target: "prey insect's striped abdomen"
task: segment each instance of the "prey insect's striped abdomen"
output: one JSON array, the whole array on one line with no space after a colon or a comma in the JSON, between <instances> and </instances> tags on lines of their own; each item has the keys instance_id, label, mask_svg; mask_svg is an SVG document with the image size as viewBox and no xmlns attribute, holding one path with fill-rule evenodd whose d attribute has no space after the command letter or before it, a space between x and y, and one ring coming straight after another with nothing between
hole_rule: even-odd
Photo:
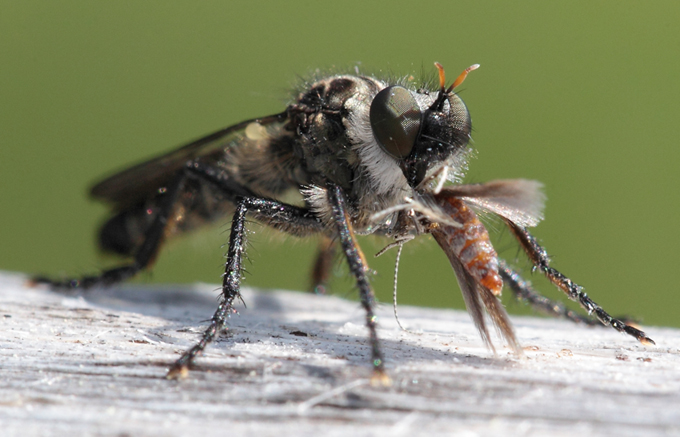
<instances>
[{"instance_id":1,"label":"prey insect's striped abdomen","mask_svg":"<svg viewBox=\"0 0 680 437\"><path fill-rule=\"evenodd\" d=\"M441 226L439 230L448 244L451 251L460 261L469 274L480 284L491 291L494 295L499 296L502 290L503 282L498 270L498 261L497 254L490 241L488 232L473 210L459 198L447 197L440 204L448 215L455 221L461 224L461 227Z\"/></svg>"}]
</instances>

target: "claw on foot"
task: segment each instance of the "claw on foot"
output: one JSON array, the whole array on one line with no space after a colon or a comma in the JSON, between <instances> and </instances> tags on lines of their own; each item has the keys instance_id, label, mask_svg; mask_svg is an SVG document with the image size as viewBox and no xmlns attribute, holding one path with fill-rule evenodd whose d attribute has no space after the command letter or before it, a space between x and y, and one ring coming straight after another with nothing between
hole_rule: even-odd
<instances>
[{"instance_id":1,"label":"claw on foot","mask_svg":"<svg viewBox=\"0 0 680 437\"><path fill-rule=\"evenodd\" d=\"M175 380L180 380L185 378L188 376L189 372L188 366L184 365L174 365L170 369L166 375L166 379Z\"/></svg>"},{"instance_id":2,"label":"claw on foot","mask_svg":"<svg viewBox=\"0 0 680 437\"><path fill-rule=\"evenodd\" d=\"M390 387L392 383L391 379L384 370L374 370L374 371L370 379L371 386L376 387Z\"/></svg>"},{"instance_id":3,"label":"claw on foot","mask_svg":"<svg viewBox=\"0 0 680 437\"><path fill-rule=\"evenodd\" d=\"M645 346L652 346L656 344L651 338L645 336L639 340L641 344L642 344Z\"/></svg>"}]
</instances>

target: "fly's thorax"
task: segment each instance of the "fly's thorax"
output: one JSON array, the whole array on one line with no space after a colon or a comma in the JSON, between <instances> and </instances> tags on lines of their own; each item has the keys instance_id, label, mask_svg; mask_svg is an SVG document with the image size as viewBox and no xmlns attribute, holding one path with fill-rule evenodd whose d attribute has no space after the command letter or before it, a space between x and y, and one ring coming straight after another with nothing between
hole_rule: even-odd
<instances>
[{"instance_id":1,"label":"fly's thorax","mask_svg":"<svg viewBox=\"0 0 680 437\"><path fill-rule=\"evenodd\" d=\"M365 92L366 83L359 77L347 75L343 76L333 76L316 82L298 96L297 102L289 107L292 125L298 136L294 152L301 160L305 172L310 175L312 183L324 187L327 181L342 187L346 192L350 192L354 183L358 159L347 134L346 126L351 110L347 103L350 98L357 93Z\"/></svg>"},{"instance_id":2,"label":"fly's thorax","mask_svg":"<svg viewBox=\"0 0 680 437\"><path fill-rule=\"evenodd\" d=\"M301 184L308 183L306 172L301 171L300 160L295 154L296 137L292 132L284 128L280 128L272 131L263 130L258 136L244 134L230 147L225 148L223 157L219 160L218 165L224 172L223 176L231 179L241 186L248 187L249 192L268 197L277 197L282 193Z\"/></svg>"}]
</instances>

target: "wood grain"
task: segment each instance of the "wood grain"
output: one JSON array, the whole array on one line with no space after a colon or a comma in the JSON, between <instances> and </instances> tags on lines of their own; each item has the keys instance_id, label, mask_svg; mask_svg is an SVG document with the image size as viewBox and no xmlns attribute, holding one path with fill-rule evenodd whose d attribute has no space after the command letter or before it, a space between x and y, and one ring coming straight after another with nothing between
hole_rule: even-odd
<instances>
[{"instance_id":1,"label":"wood grain","mask_svg":"<svg viewBox=\"0 0 680 437\"><path fill-rule=\"evenodd\" d=\"M0 274L0 426L2 435L182 435L199 432L203 435L392 436L433 435L667 435L680 433L680 330L644 327L658 345L647 348L610 329L576 326L568 322L524 317L511 317L526 356L519 360L495 338L498 357L485 349L466 312L400 306L401 321L417 333L399 331L389 305L379 308L379 330L393 386L385 389L369 386L370 366L363 315L358 303L329 296L316 296L302 293L246 290L243 294L248 307L231 317L229 333L209 348L187 380L177 382L163 379L169 364L194 342L216 306L216 285L126 286L68 297L42 289L25 287L25 277L6 273Z\"/></svg>"}]
</instances>

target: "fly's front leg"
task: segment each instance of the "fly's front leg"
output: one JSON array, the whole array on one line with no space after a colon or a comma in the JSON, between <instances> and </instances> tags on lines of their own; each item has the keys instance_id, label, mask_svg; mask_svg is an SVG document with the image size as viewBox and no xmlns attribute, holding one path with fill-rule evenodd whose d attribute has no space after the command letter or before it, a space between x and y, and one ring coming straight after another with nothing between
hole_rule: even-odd
<instances>
[{"instance_id":1,"label":"fly's front leg","mask_svg":"<svg viewBox=\"0 0 680 437\"><path fill-rule=\"evenodd\" d=\"M644 345L656 344L651 338L647 337L645 333L611 316L602 308L588 297L582 287L555 269L549 266L550 260L546 250L538 244L536 240L525 228L508 221L506 221L511 230L520 243L535 267L543 272L547 279L560 289L567 295L569 299L577 302L586 310L589 315L594 314L600 322L607 326L611 326L618 331L625 333L634 337Z\"/></svg>"},{"instance_id":2,"label":"fly's front leg","mask_svg":"<svg viewBox=\"0 0 680 437\"><path fill-rule=\"evenodd\" d=\"M136 275L139 271L143 270L153 263L163 242L168 226L173 220L178 198L184 187L186 175L181 171L175 178L171 184L167 186L164 194L159 204L159 209L151 225L145 233L144 240L134 254L134 262L106 270L98 275L86 276L79 278L60 280L54 280L44 277L34 277L31 282L38 284L45 284L56 289L85 289L97 286L106 286L121 282Z\"/></svg>"},{"instance_id":3,"label":"fly's front leg","mask_svg":"<svg viewBox=\"0 0 680 437\"><path fill-rule=\"evenodd\" d=\"M365 258L355 239L343 192L339 186L329 185L328 190L328 198L333 213L333 217L340 239L340 243L349 265L350 270L356 279L359 290L361 303L366 312L366 323L369 330L373 369L374 373L371 382L375 385L390 385L390 380L384 369L384 360L380 347L376 329L376 317L374 313L375 296L367 277L368 266Z\"/></svg>"}]
</instances>

